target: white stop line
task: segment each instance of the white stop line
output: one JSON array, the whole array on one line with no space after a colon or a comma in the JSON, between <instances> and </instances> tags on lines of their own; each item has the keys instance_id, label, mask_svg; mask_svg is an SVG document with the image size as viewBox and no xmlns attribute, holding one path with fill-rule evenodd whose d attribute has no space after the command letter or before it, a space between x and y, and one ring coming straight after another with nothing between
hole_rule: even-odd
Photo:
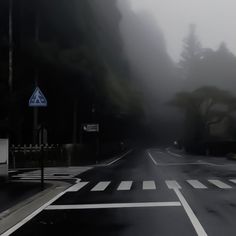
<instances>
[{"instance_id":1,"label":"white stop line","mask_svg":"<svg viewBox=\"0 0 236 236\"><path fill-rule=\"evenodd\" d=\"M51 205L44 209L47 210L69 210L88 209L100 209L119 208L130 208L157 207L166 207L181 206L181 203L177 201L178 202L152 202L134 203L122 203L96 204L82 204L64 205Z\"/></svg>"}]
</instances>

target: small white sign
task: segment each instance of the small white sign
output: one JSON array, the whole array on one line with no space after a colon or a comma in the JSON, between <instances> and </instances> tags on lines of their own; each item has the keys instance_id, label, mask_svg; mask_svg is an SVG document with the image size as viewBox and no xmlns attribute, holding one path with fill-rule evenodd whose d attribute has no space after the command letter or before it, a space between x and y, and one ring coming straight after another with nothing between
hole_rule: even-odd
<instances>
[{"instance_id":1,"label":"small white sign","mask_svg":"<svg viewBox=\"0 0 236 236\"><path fill-rule=\"evenodd\" d=\"M89 132L99 132L99 124L85 124L83 127L84 131Z\"/></svg>"}]
</instances>

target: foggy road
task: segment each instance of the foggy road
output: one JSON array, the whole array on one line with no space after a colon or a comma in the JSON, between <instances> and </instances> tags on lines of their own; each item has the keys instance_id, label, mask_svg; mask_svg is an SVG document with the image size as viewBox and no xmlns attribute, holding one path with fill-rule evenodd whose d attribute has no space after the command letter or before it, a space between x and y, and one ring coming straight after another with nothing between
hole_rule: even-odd
<instances>
[{"instance_id":1,"label":"foggy road","mask_svg":"<svg viewBox=\"0 0 236 236\"><path fill-rule=\"evenodd\" d=\"M236 44L235 17L236 1L186 0L173 1L169 0L89 0L83 1L47 0L1 0L0 5L0 153L0 203L0 236L23 235L78 235L147 236L236 235L236 113Z\"/></svg>"},{"instance_id":2,"label":"foggy road","mask_svg":"<svg viewBox=\"0 0 236 236\"><path fill-rule=\"evenodd\" d=\"M234 220L236 214L235 203L236 185L236 177L225 175L225 168L224 164L205 163L197 157L193 158L177 155L167 149L150 149L146 150L136 149L109 165L90 170L78 176L82 180L70 188L59 198L40 213L17 230L11 235L123 235L189 235L235 235L236 230Z\"/></svg>"}]
</instances>

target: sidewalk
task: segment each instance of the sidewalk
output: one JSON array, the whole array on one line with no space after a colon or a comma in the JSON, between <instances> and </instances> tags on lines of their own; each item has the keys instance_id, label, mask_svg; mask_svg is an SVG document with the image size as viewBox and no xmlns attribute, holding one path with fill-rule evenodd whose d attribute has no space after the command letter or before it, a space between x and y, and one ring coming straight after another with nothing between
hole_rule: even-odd
<instances>
[{"instance_id":1,"label":"sidewalk","mask_svg":"<svg viewBox=\"0 0 236 236\"><path fill-rule=\"evenodd\" d=\"M40 170L29 171L25 170L25 172L21 170L18 175L16 171L15 177L11 176L11 177L7 183L0 183L0 235L21 221L44 205L59 194L63 192L73 184L77 180L76 176L92 168L93 167L65 167L61 168L45 168L45 189L43 190L41 189L40 176Z\"/></svg>"},{"instance_id":2,"label":"sidewalk","mask_svg":"<svg viewBox=\"0 0 236 236\"><path fill-rule=\"evenodd\" d=\"M0 184L0 214L8 209L9 209L14 206L28 198L29 198L41 192L41 186L39 182L40 181L35 182L15 181L10 181L10 182L2 184ZM49 188L50 187L49 183L45 184L45 189Z\"/></svg>"}]
</instances>

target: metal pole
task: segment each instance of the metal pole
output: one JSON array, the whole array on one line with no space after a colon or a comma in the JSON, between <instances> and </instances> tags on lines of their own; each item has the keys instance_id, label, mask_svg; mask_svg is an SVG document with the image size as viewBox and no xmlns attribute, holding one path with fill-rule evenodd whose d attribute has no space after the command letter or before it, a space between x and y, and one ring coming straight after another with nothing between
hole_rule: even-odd
<instances>
[{"instance_id":1,"label":"metal pole","mask_svg":"<svg viewBox=\"0 0 236 236\"><path fill-rule=\"evenodd\" d=\"M74 101L73 114L73 132L72 130L73 136L73 144L76 144L77 142L77 110L78 102L77 97Z\"/></svg>"},{"instance_id":2,"label":"metal pole","mask_svg":"<svg viewBox=\"0 0 236 236\"><path fill-rule=\"evenodd\" d=\"M39 142L38 137L38 118L39 112L38 107L34 107L34 128L33 126L34 132L34 144L38 144L36 143ZM41 145L40 149L41 151L40 160L41 178L41 188L43 191L44 187L44 149L42 144L43 144L42 140L40 141ZM35 31L35 42L38 43L39 41L39 13L37 10L36 14ZM39 86L38 85L38 80L39 72L38 74L38 69L36 66L35 71L35 80L34 78L35 87ZM41 134L41 139L43 135L44 134ZM42 132L43 129L39 131L40 132Z\"/></svg>"},{"instance_id":3,"label":"metal pole","mask_svg":"<svg viewBox=\"0 0 236 236\"><path fill-rule=\"evenodd\" d=\"M40 163L41 161L41 188L43 191L44 187L44 147L42 146L44 146L42 143L41 148L41 156L40 161L41 159Z\"/></svg>"},{"instance_id":4,"label":"metal pole","mask_svg":"<svg viewBox=\"0 0 236 236\"><path fill-rule=\"evenodd\" d=\"M34 109L33 114L33 140L34 144L37 144L37 137L38 129L37 131L38 127L38 108L36 107L32 108ZM38 12L36 12L35 29L35 42L38 43L39 41L39 16ZM38 85L38 70L39 69L35 68L35 73L34 82L36 88Z\"/></svg>"},{"instance_id":5,"label":"metal pole","mask_svg":"<svg viewBox=\"0 0 236 236\"><path fill-rule=\"evenodd\" d=\"M33 143L34 145L38 144L38 136L37 138L38 134L38 109L39 108L35 107L33 109L33 120L34 118L33 123Z\"/></svg>"},{"instance_id":6,"label":"metal pole","mask_svg":"<svg viewBox=\"0 0 236 236\"><path fill-rule=\"evenodd\" d=\"M10 94L12 93L13 85L13 54L13 37L12 20L12 11L13 5L12 0L9 0L9 33L8 31L9 35L9 74L8 83Z\"/></svg>"}]
</instances>

